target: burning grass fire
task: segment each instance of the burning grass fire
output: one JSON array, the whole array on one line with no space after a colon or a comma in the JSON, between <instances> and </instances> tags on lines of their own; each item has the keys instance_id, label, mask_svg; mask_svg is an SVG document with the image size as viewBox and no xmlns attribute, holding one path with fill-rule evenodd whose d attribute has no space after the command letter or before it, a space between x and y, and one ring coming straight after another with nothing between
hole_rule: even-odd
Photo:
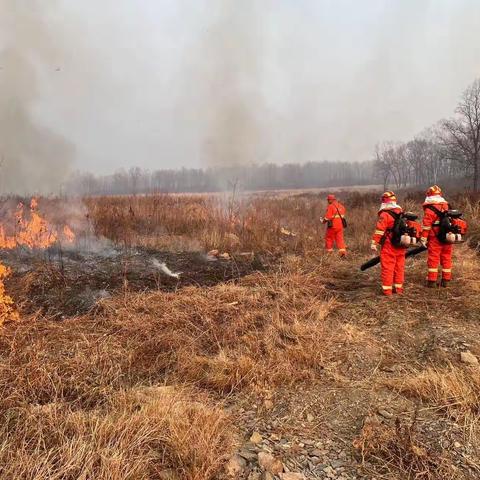
<instances>
[{"instance_id":1,"label":"burning grass fire","mask_svg":"<svg viewBox=\"0 0 480 480\"><path fill-rule=\"evenodd\" d=\"M61 233L57 232L56 228L49 225L46 219L42 217L38 210L38 201L35 197L30 201L29 218L25 215L25 207L23 203L18 204L14 217L14 232L10 235L7 234L7 229L5 225L0 224L0 249L13 249L17 247L24 247L32 249L45 249L62 240L67 243L73 243L75 239L75 235L69 226L65 225Z\"/></svg>"},{"instance_id":2,"label":"burning grass fire","mask_svg":"<svg viewBox=\"0 0 480 480\"><path fill-rule=\"evenodd\" d=\"M25 214L25 207L23 203L19 203L14 214L13 222L13 233L8 232L9 225L0 224L0 249L5 250L12 250L18 248L45 250L61 241L71 245L75 240L75 235L69 226L65 225L60 233L45 220L38 211L38 202L36 198L32 198L30 204L29 212ZM12 270L0 263L0 326L6 321L19 320L19 315L15 308L13 299L5 293L5 287L4 283L5 279L11 275Z\"/></svg>"},{"instance_id":3,"label":"burning grass fire","mask_svg":"<svg viewBox=\"0 0 480 480\"><path fill-rule=\"evenodd\" d=\"M191 251L169 251L164 245L156 248L143 246L139 241L128 243L108 239L92 227L90 214L83 204L64 206L57 202L49 205L43 198L40 207L37 199L33 199L28 210L22 202L4 209L4 221L0 226L1 302L2 322L19 319L19 312L31 315L36 314L60 319L86 313L100 300L121 291L139 292L153 290L171 291L190 285L208 286L244 276L252 271L266 268L265 260L255 255L228 255L210 256L198 249ZM120 230L128 232L128 227L119 225Z\"/></svg>"}]
</instances>

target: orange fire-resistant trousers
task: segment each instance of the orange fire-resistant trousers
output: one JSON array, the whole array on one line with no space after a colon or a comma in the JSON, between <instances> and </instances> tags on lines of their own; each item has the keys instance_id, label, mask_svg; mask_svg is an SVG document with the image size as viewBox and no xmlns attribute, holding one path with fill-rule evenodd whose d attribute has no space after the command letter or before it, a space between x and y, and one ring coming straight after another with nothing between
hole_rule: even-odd
<instances>
[{"instance_id":1,"label":"orange fire-resistant trousers","mask_svg":"<svg viewBox=\"0 0 480 480\"><path fill-rule=\"evenodd\" d=\"M346 255L346 244L345 246L343 227L338 227L332 226L334 227L327 228L325 239L325 247L328 252L333 252L334 244L335 244L339 251L340 255Z\"/></svg>"},{"instance_id":2,"label":"orange fire-resistant trousers","mask_svg":"<svg viewBox=\"0 0 480 480\"><path fill-rule=\"evenodd\" d=\"M396 293L403 294L404 274L406 249L394 247L387 237L382 247L380 255L381 265L381 272L382 290L385 295L391 295L393 292L393 288L395 288Z\"/></svg>"},{"instance_id":3,"label":"orange fire-resistant trousers","mask_svg":"<svg viewBox=\"0 0 480 480\"><path fill-rule=\"evenodd\" d=\"M428 266L428 271L427 280L432 281L436 281L438 276L439 268L440 264L442 268L442 278L445 280L451 280L452 276L452 258L453 248L452 244L442 244L435 235L430 235L428 239L428 258L427 262Z\"/></svg>"}]
</instances>

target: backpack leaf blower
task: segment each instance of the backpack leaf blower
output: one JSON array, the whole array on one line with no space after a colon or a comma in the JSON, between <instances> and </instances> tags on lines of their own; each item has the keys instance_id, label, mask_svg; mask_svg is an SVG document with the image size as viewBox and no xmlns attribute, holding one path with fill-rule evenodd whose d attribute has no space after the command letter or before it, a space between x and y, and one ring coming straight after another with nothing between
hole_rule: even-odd
<instances>
[{"instance_id":1,"label":"backpack leaf blower","mask_svg":"<svg viewBox=\"0 0 480 480\"><path fill-rule=\"evenodd\" d=\"M360 270L364 271L380 263L380 256L377 256L361 265ZM422 245L407 251L406 256L407 258L413 256L417 255L427 250L427 247L426 247Z\"/></svg>"}]
</instances>

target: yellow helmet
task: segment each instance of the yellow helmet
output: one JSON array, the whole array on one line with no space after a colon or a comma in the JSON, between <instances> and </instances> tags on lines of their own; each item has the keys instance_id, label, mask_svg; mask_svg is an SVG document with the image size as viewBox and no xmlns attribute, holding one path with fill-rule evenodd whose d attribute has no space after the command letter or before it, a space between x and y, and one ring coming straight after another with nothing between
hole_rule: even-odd
<instances>
[{"instance_id":1,"label":"yellow helmet","mask_svg":"<svg viewBox=\"0 0 480 480\"><path fill-rule=\"evenodd\" d=\"M386 191L388 192L384 192L382 196L382 202L385 203L392 203L397 201L397 199L395 193L391 191Z\"/></svg>"},{"instance_id":2,"label":"yellow helmet","mask_svg":"<svg viewBox=\"0 0 480 480\"><path fill-rule=\"evenodd\" d=\"M427 190L426 195L429 196L441 195L442 193L442 189L437 185L433 185L435 186L432 186Z\"/></svg>"}]
</instances>

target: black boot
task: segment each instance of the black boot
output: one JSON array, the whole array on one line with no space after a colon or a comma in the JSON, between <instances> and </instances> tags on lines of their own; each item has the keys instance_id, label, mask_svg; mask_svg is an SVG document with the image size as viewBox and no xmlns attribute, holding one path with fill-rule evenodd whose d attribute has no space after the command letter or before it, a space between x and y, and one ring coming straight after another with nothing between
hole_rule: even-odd
<instances>
[{"instance_id":1,"label":"black boot","mask_svg":"<svg viewBox=\"0 0 480 480\"><path fill-rule=\"evenodd\" d=\"M444 288L448 288L449 284L449 280L443 279L442 278L441 285Z\"/></svg>"},{"instance_id":2,"label":"black boot","mask_svg":"<svg viewBox=\"0 0 480 480\"><path fill-rule=\"evenodd\" d=\"M435 288L437 287L437 283L436 281L432 281L428 280L427 283L427 287L430 288Z\"/></svg>"}]
</instances>

